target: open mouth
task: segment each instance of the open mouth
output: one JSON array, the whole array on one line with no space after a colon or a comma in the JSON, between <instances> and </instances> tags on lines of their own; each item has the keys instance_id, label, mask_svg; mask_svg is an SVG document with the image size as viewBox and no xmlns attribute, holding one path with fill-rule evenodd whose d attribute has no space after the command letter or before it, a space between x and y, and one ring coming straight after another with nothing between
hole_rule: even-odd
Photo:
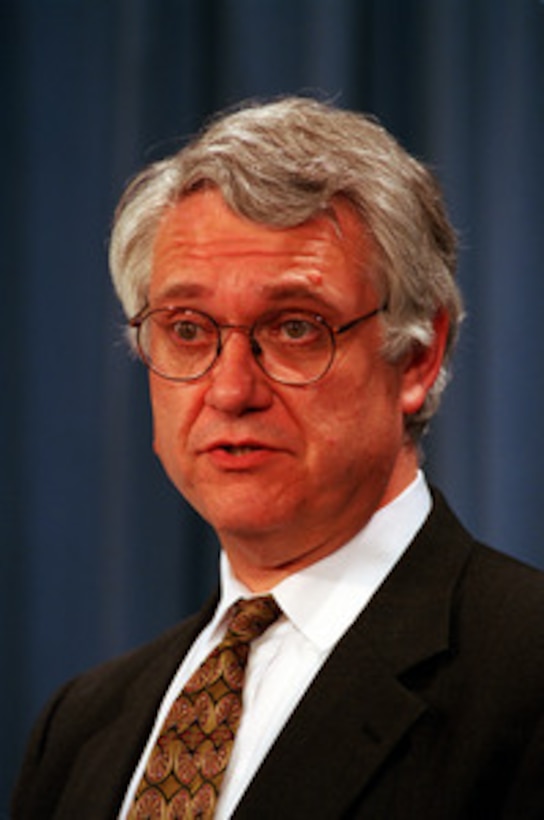
<instances>
[{"instance_id":1,"label":"open mouth","mask_svg":"<svg viewBox=\"0 0 544 820\"><path fill-rule=\"evenodd\" d=\"M262 448L256 446L248 445L222 445L220 449L232 455L245 455L256 451L262 449Z\"/></svg>"}]
</instances>

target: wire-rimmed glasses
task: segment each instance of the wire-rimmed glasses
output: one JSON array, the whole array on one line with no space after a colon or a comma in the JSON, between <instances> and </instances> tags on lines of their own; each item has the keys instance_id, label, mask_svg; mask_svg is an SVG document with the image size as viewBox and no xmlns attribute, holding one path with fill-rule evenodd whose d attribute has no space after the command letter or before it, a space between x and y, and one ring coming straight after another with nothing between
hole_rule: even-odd
<instances>
[{"instance_id":1,"label":"wire-rimmed glasses","mask_svg":"<svg viewBox=\"0 0 544 820\"><path fill-rule=\"evenodd\" d=\"M336 328L332 327L319 315L305 310L284 310L266 313L250 325L221 324L205 312L184 306L146 308L129 321L129 325L136 329L137 345L141 358L149 368L163 378L180 382L193 382L209 372L221 354L227 331L247 334L251 351L260 368L272 380L286 385L301 386L315 382L322 378L331 367L335 354L337 337L386 310L385 304Z\"/></svg>"}]
</instances>

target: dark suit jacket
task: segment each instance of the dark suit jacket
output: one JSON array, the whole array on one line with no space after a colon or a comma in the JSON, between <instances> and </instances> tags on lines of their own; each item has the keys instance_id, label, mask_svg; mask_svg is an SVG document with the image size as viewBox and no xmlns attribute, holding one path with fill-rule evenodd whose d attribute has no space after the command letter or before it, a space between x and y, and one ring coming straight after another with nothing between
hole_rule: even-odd
<instances>
[{"instance_id":1,"label":"dark suit jacket","mask_svg":"<svg viewBox=\"0 0 544 820\"><path fill-rule=\"evenodd\" d=\"M266 758L234 815L237 820L290 820L360 818L367 820L531 820L544 818L544 575L472 541L439 496L427 524L356 622L339 643ZM107 820L115 818L128 783L151 728L158 702L182 657L213 611L214 601L204 611L147 646L88 673L68 684L51 702L34 731L14 799L13 820Z\"/></svg>"}]
</instances>

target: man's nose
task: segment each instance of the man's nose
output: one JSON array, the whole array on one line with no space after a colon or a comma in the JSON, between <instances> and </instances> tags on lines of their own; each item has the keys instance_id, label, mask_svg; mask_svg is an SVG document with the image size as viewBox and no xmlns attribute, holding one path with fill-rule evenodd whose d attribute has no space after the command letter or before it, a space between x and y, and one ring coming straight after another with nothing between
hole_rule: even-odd
<instances>
[{"instance_id":1,"label":"man's nose","mask_svg":"<svg viewBox=\"0 0 544 820\"><path fill-rule=\"evenodd\" d=\"M272 402L272 388L269 380L256 361L252 346L252 341L246 329L232 328L223 331L222 346L221 352L210 373L210 383L206 396L206 403L220 411L237 415L252 410L265 409Z\"/></svg>"}]
</instances>

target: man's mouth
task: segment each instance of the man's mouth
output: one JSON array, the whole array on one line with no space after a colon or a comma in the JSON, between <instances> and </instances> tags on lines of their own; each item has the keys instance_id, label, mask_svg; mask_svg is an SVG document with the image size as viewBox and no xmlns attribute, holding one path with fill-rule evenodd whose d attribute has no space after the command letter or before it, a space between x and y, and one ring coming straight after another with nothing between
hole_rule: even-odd
<instances>
[{"instance_id":1,"label":"man's mouth","mask_svg":"<svg viewBox=\"0 0 544 820\"><path fill-rule=\"evenodd\" d=\"M268 462L268 460L278 454L277 448L256 440L250 441L231 442L223 440L217 440L206 447L201 453L208 455L216 465L222 468L239 470L259 467Z\"/></svg>"},{"instance_id":2,"label":"man's mouth","mask_svg":"<svg viewBox=\"0 0 544 820\"><path fill-rule=\"evenodd\" d=\"M254 445L225 445L227 444L219 446L221 447L219 448L232 455L243 455L254 452L264 448Z\"/></svg>"}]
</instances>

